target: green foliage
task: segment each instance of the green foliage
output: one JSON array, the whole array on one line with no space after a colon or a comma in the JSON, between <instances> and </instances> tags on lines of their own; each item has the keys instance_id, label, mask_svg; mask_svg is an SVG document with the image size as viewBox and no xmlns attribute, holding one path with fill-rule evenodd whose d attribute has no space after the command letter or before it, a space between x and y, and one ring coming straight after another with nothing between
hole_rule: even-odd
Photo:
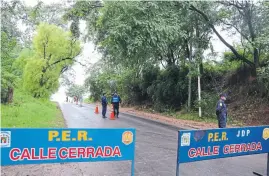
<instances>
[{"instance_id":1,"label":"green foliage","mask_svg":"<svg viewBox=\"0 0 269 176\"><path fill-rule=\"evenodd\" d=\"M14 61L13 50L16 45L16 41L14 38L10 40L9 40L7 35L5 32L1 32L1 70L2 74L1 81L1 88L13 87L14 85L15 78L16 78L14 74L13 75L12 65Z\"/></svg>"},{"instance_id":2,"label":"green foliage","mask_svg":"<svg viewBox=\"0 0 269 176\"><path fill-rule=\"evenodd\" d=\"M14 70L12 67L14 60L15 62L14 49L16 45L16 41L14 38L10 39L8 39L8 37L6 33L5 32L1 32L1 103L7 103L8 99L8 88L12 88L15 86L17 79L16 75L14 74Z\"/></svg>"},{"instance_id":3,"label":"green foliage","mask_svg":"<svg viewBox=\"0 0 269 176\"><path fill-rule=\"evenodd\" d=\"M23 75L23 71L28 61L31 60L31 59L34 55L34 51L30 49L27 48L23 49L20 53L18 59L17 57L13 63L12 67L14 71L14 74L20 78L22 78Z\"/></svg>"},{"instance_id":4,"label":"green foliage","mask_svg":"<svg viewBox=\"0 0 269 176\"><path fill-rule=\"evenodd\" d=\"M43 128L49 128L53 127L60 128L65 126L61 111L57 107L56 103L51 102L48 100L36 99L26 92L25 92L20 89L16 89L14 93L14 102L9 105L1 105L1 127L20 127Z\"/></svg>"},{"instance_id":5,"label":"green foliage","mask_svg":"<svg viewBox=\"0 0 269 176\"><path fill-rule=\"evenodd\" d=\"M122 71L121 75L106 73L101 73L96 76L86 79L86 83L90 88L91 95L95 101L100 99L103 92L107 92L110 99L110 94L115 90L119 93L123 100L124 104L140 104L144 102L151 103L151 101L154 105L154 108L160 111L164 111L170 108L177 108L184 104L187 99L187 94L184 93L187 91L186 76L188 72L186 68L181 70L180 71L179 67L173 66L164 71L160 71L158 67L149 66L141 70L141 75L135 73L135 70L126 70ZM113 79L114 84L110 84Z\"/></svg>"},{"instance_id":6,"label":"green foliage","mask_svg":"<svg viewBox=\"0 0 269 176\"><path fill-rule=\"evenodd\" d=\"M70 97L74 97L75 96L79 98L82 97L85 92L85 88L84 86L76 85L71 85L68 89L66 93L66 95Z\"/></svg>"},{"instance_id":7,"label":"green foliage","mask_svg":"<svg viewBox=\"0 0 269 176\"><path fill-rule=\"evenodd\" d=\"M87 35L82 37L90 39L96 44L103 57L101 62L97 63L95 68L89 68L91 76L86 79L84 86L73 85L68 88L67 95L72 96L82 96L86 90L92 93L89 101L98 100L105 91L110 99L112 92L117 91L125 104L146 104L161 112L178 110L186 103L188 96L188 77L192 78L191 90L192 96L191 102L197 110L198 106L202 107L203 115L207 117L214 116L216 97L220 91L224 89L224 80L229 73L236 77L236 71L244 62L253 60L254 50L258 50L259 59L265 62L269 57L268 39L269 35L269 26L267 21L269 17L268 2L220 2L136 1L131 2L93 1L76 1L73 6L65 11L64 4L56 4L48 6L40 1L34 8L26 7L20 2L4 2L0 10L4 20L1 29L1 56L2 64L1 95L6 98L8 88L21 87L36 98L47 98L59 88L59 78L73 63L75 58L80 52L80 45L77 40L81 37L79 26L81 20L86 21ZM234 56L235 52L225 52L222 62L206 62L200 57L203 51L209 48L210 38L212 34L212 26L226 26L225 30L230 34L239 32L241 39L240 44L232 46L243 59ZM260 87L264 89L263 94L269 97L268 65L258 70L258 79ZM201 103L197 102L197 75L201 75L202 99ZM25 35L21 35L16 26L16 21L22 20L24 24L28 24ZM29 34L36 29L31 48L26 42L30 39ZM189 7L194 6L207 16L207 20ZM71 23L69 32L63 30L67 25L67 21ZM16 43L21 40L23 49L20 53L20 45ZM196 71L199 65L201 72ZM63 14L64 23L61 18ZM25 49L27 45L30 49ZM251 24L253 29L251 33ZM66 83L70 84L67 79Z\"/></svg>"},{"instance_id":8,"label":"green foliage","mask_svg":"<svg viewBox=\"0 0 269 176\"><path fill-rule=\"evenodd\" d=\"M73 36L77 38L80 37L79 25L80 19L82 20L86 20L89 28L89 34L96 26L96 21L98 13L98 8L102 8L101 1L78 1L71 7L73 8L68 9L63 16L63 19L66 21L71 21L70 31L72 32ZM89 38L89 36L85 36L88 38Z\"/></svg>"},{"instance_id":9,"label":"green foliage","mask_svg":"<svg viewBox=\"0 0 269 176\"><path fill-rule=\"evenodd\" d=\"M24 69L23 80L23 85L24 89L32 93L33 97L48 97L58 89L59 85L59 78L61 73L73 63L73 59L79 54L80 50L79 42L72 38L71 32L66 32L56 26L43 23L37 27L37 33L34 37L33 41L34 49L34 54L27 62Z\"/></svg>"},{"instance_id":10,"label":"green foliage","mask_svg":"<svg viewBox=\"0 0 269 176\"><path fill-rule=\"evenodd\" d=\"M262 91L261 91L263 95L265 95L268 99L269 97L269 62L267 62L267 65L257 70L258 76L257 78L258 82L262 89Z\"/></svg>"},{"instance_id":11,"label":"green foliage","mask_svg":"<svg viewBox=\"0 0 269 176\"><path fill-rule=\"evenodd\" d=\"M187 80L187 75L188 71L189 70L185 69L180 70L179 67L173 66L172 66L161 72L157 79L157 80L154 81L152 85L148 87L147 91L149 95L153 101L155 106L155 109L157 109L162 112L166 110L167 109L173 108L177 108L186 103L187 99L187 95L186 93L188 89Z\"/></svg>"},{"instance_id":12,"label":"green foliage","mask_svg":"<svg viewBox=\"0 0 269 176\"><path fill-rule=\"evenodd\" d=\"M38 26L37 30L37 34L34 36L33 43L35 49L36 55L40 58L45 59L51 64L60 59L66 58L70 57L71 58L77 55L80 50L79 42L72 38L72 36L70 32L66 32L62 29L54 25L46 24L47 23L42 23ZM63 65L66 63L60 63Z\"/></svg>"},{"instance_id":13,"label":"green foliage","mask_svg":"<svg viewBox=\"0 0 269 176\"><path fill-rule=\"evenodd\" d=\"M84 102L85 103L94 103L95 102L93 98L94 97L89 96L91 97L85 99Z\"/></svg>"},{"instance_id":14,"label":"green foliage","mask_svg":"<svg viewBox=\"0 0 269 176\"><path fill-rule=\"evenodd\" d=\"M203 117L212 118L216 118L216 116L215 111L217 102L219 98L218 94L213 92L202 92L201 96L202 98L200 102L200 104L198 100L195 100L194 104L197 111L199 107L199 105L202 109Z\"/></svg>"},{"instance_id":15,"label":"green foliage","mask_svg":"<svg viewBox=\"0 0 269 176\"><path fill-rule=\"evenodd\" d=\"M35 97L47 97L47 98L58 89L59 85L58 79L60 75L55 70L50 70L45 73L47 74L42 73L42 69L44 68L46 64L45 60L39 59L30 59L32 60L28 61L25 67L23 79L23 87L25 91L31 92L31 94ZM42 80L46 80L44 84L42 86L41 83Z\"/></svg>"},{"instance_id":16,"label":"green foliage","mask_svg":"<svg viewBox=\"0 0 269 176\"><path fill-rule=\"evenodd\" d=\"M97 42L104 53L109 55L108 59L117 64L122 64L128 66L140 65L147 60L163 60L167 62L167 64L171 64L175 63L175 57L172 55L180 55L179 51L182 49L182 45L185 37L187 37L186 31L182 29L185 22L183 18L186 12L183 8L179 10L180 6L176 6L177 2L130 2L126 3L110 2L106 2L101 10L101 14L97 21L96 44Z\"/></svg>"}]
</instances>

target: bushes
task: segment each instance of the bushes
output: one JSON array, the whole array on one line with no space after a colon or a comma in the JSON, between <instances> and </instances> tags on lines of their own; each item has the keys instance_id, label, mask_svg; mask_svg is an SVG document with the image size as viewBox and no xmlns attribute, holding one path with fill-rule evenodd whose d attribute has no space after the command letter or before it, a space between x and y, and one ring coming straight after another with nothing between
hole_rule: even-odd
<instances>
[{"instance_id":1,"label":"bushes","mask_svg":"<svg viewBox=\"0 0 269 176\"><path fill-rule=\"evenodd\" d=\"M141 74L136 73L134 70L123 70L120 75L114 74L102 73L94 77L88 78L88 82L90 89L91 94L95 101L100 99L103 91L110 92L117 90L122 99L124 104L133 104L131 105L147 103L153 105L155 110L162 112L168 109L178 109L183 104L187 101L188 95L186 92L188 91L187 78L188 68L180 68L177 66L173 65L162 71L157 67L150 65L148 65L141 70ZM111 80L114 80L114 85L111 85ZM107 96L110 98L110 95Z\"/></svg>"},{"instance_id":2,"label":"bushes","mask_svg":"<svg viewBox=\"0 0 269 176\"><path fill-rule=\"evenodd\" d=\"M179 67L175 66L170 66L165 70L161 72L160 73L156 80L154 81L152 85L148 87L147 91L148 95L152 100L154 105L154 109L158 110L158 111L162 112L168 109L174 108L178 108L187 101L188 96L186 92L188 91L187 78L187 73L188 73L186 69L180 69Z\"/></svg>"},{"instance_id":3,"label":"bushes","mask_svg":"<svg viewBox=\"0 0 269 176\"><path fill-rule=\"evenodd\" d=\"M200 104L202 111L202 116L205 117L214 118L216 117L215 110L217 102L219 98L219 97L216 93L206 92L202 92L201 95L202 98ZM194 106L197 111L199 107L199 103L198 100L195 100L194 105Z\"/></svg>"},{"instance_id":4,"label":"bushes","mask_svg":"<svg viewBox=\"0 0 269 176\"><path fill-rule=\"evenodd\" d=\"M90 86L90 91L95 101L100 99L103 91L106 91L109 99L112 98L110 94L116 89L122 99L124 104L135 105L146 105L148 107L160 112L165 112L173 110L178 110L182 109L183 105L187 104L188 96L188 78L187 76L189 72L188 67L181 67L174 65L169 66L163 70L156 66L148 64L142 68L139 75L134 68L129 70L121 70L120 74L113 74L105 72L100 73L95 76L88 78ZM229 72L229 71L224 64L203 63L203 73L201 78L202 98L201 104L203 116L208 117L215 117L215 106L219 95L223 90L225 85L223 79L225 74ZM192 81L192 104L197 111L199 106L197 99L197 77L193 76ZM234 69L238 68L238 64L235 60L232 64ZM115 81L113 85L109 84L111 80Z\"/></svg>"},{"instance_id":5,"label":"bushes","mask_svg":"<svg viewBox=\"0 0 269 176\"><path fill-rule=\"evenodd\" d=\"M94 103L94 98L90 96L90 97L87 98L83 101L86 103Z\"/></svg>"},{"instance_id":6,"label":"bushes","mask_svg":"<svg viewBox=\"0 0 269 176\"><path fill-rule=\"evenodd\" d=\"M269 98L269 60L266 65L257 70L257 79L260 86L262 90L262 92L261 90L262 96L267 96L265 97Z\"/></svg>"}]
</instances>

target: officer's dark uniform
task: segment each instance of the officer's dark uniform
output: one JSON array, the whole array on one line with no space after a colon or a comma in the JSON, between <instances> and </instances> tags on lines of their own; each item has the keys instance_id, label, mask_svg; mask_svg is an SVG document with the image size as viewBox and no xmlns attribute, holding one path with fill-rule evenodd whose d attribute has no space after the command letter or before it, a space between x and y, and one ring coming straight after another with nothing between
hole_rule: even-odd
<instances>
[{"instance_id":1,"label":"officer's dark uniform","mask_svg":"<svg viewBox=\"0 0 269 176\"><path fill-rule=\"evenodd\" d=\"M114 114L118 115L117 116L118 119L119 111L119 103L121 103L121 99L120 96L119 96L116 94L114 94L111 100L112 105L113 103Z\"/></svg>"},{"instance_id":2,"label":"officer's dark uniform","mask_svg":"<svg viewBox=\"0 0 269 176\"><path fill-rule=\"evenodd\" d=\"M107 117L104 115L106 115L107 107L107 103L108 105L107 99L105 95L105 93L104 93L101 99L102 105L102 114L103 118Z\"/></svg>"},{"instance_id":3,"label":"officer's dark uniform","mask_svg":"<svg viewBox=\"0 0 269 176\"><path fill-rule=\"evenodd\" d=\"M216 109L216 113L218 120L218 124L219 128L226 128L227 118L227 107L224 101L225 100L220 99L217 103ZM223 96L226 98L226 95L224 94L220 95Z\"/></svg>"}]
</instances>

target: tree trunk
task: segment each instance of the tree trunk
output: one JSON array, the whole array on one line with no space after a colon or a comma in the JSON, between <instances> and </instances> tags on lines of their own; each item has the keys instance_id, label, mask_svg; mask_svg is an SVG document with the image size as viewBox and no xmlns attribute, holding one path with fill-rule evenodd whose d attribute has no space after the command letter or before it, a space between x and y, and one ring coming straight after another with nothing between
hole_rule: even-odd
<instances>
[{"instance_id":1,"label":"tree trunk","mask_svg":"<svg viewBox=\"0 0 269 176\"><path fill-rule=\"evenodd\" d=\"M198 10L195 6L191 5L190 8L190 10L194 11L198 13L202 16L209 26L217 36L222 42L225 45L230 49L237 58L238 59L250 65L250 66L254 66L255 68L255 64L243 56L239 54L235 48L227 42L226 41L218 32L215 28L215 27L210 21L208 17L205 13L200 10Z\"/></svg>"},{"instance_id":2,"label":"tree trunk","mask_svg":"<svg viewBox=\"0 0 269 176\"><path fill-rule=\"evenodd\" d=\"M7 97L8 101L9 104L13 102L13 88L9 87L8 90L8 96L7 94L8 98Z\"/></svg>"},{"instance_id":3,"label":"tree trunk","mask_svg":"<svg viewBox=\"0 0 269 176\"><path fill-rule=\"evenodd\" d=\"M254 48L254 63L256 68L259 67L259 56L258 49L256 48Z\"/></svg>"},{"instance_id":4,"label":"tree trunk","mask_svg":"<svg viewBox=\"0 0 269 176\"><path fill-rule=\"evenodd\" d=\"M246 15L246 19L248 27L249 30L252 43L251 43L253 47L253 62L254 62L256 69L259 65L259 54L258 50L255 45L254 43L256 38L256 35L252 24L253 18L252 19L253 12L250 6L251 6L246 0L246 6L244 10Z\"/></svg>"},{"instance_id":5,"label":"tree trunk","mask_svg":"<svg viewBox=\"0 0 269 176\"><path fill-rule=\"evenodd\" d=\"M201 105L200 106L201 100L201 91L200 76L200 64L198 64L198 95L199 109L199 117L201 117L202 116Z\"/></svg>"},{"instance_id":6,"label":"tree trunk","mask_svg":"<svg viewBox=\"0 0 269 176\"><path fill-rule=\"evenodd\" d=\"M191 85L192 79L191 81L192 77L190 75L189 77L188 90L188 111L192 110L191 109Z\"/></svg>"}]
</instances>

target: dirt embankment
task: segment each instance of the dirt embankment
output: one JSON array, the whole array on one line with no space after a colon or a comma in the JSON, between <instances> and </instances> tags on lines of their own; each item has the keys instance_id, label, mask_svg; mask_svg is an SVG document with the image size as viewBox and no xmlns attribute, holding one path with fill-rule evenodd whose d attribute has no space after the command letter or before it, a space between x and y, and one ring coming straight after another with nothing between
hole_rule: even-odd
<instances>
[{"instance_id":1,"label":"dirt embankment","mask_svg":"<svg viewBox=\"0 0 269 176\"><path fill-rule=\"evenodd\" d=\"M236 120L242 123L242 125L249 126L268 125L269 123L269 103L267 99L266 98L262 98L257 95L250 95L244 90L249 89L245 86L243 86L238 89L234 89L233 93L231 95L231 99L229 100L228 107L228 111L231 117Z\"/></svg>"}]
</instances>

